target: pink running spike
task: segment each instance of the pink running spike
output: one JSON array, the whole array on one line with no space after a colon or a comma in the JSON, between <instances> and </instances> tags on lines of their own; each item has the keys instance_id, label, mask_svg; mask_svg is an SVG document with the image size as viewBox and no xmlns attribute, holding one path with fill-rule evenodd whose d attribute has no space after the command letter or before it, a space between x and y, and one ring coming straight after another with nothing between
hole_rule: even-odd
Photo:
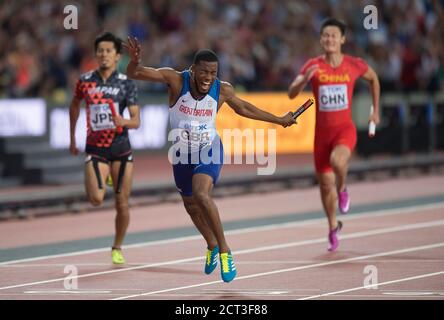
<instances>
[{"instance_id":1,"label":"pink running spike","mask_svg":"<svg viewBox=\"0 0 444 320\"><path fill-rule=\"evenodd\" d=\"M340 231L342 228L342 222L340 221L338 221L337 227L329 232L328 238L329 242L328 252L329 251L335 251L339 245L338 235Z\"/></svg>"},{"instance_id":2,"label":"pink running spike","mask_svg":"<svg viewBox=\"0 0 444 320\"><path fill-rule=\"evenodd\" d=\"M346 214L349 211L350 207L350 197L346 188L344 191L340 192L338 192L338 205L339 209L342 214Z\"/></svg>"}]
</instances>

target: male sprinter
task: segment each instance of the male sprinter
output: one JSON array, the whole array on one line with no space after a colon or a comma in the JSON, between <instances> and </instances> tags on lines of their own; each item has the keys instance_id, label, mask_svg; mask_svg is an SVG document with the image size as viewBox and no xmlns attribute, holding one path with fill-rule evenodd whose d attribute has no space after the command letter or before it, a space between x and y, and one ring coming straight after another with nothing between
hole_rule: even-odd
<instances>
[{"instance_id":1,"label":"male sprinter","mask_svg":"<svg viewBox=\"0 0 444 320\"><path fill-rule=\"evenodd\" d=\"M176 185L181 194L185 208L197 228L207 242L207 252L205 268L205 273L210 274L217 265L218 256L220 252L221 273L222 281L231 282L236 277L236 269L230 249L225 238L218 210L211 196L212 190L218 179L223 160L223 148L215 126L216 114L225 101L237 114L248 118L265 121L281 125L285 127L295 123L291 111L282 118L261 110L249 103L237 97L231 84L221 81L217 78L218 68L218 58L212 50L200 50L195 54L193 63L189 70L180 72L170 68L154 68L141 66L141 47L136 39L129 37L128 44L124 44L130 54L131 60L127 67L127 73L130 78L149 81L161 82L168 85L170 122L173 131L179 131L178 135L185 145L191 146L191 150L182 148L174 156L182 156L185 149L186 155L177 163L173 163L173 171ZM211 157L212 161L203 161L202 155Z\"/></svg>"},{"instance_id":2,"label":"male sprinter","mask_svg":"<svg viewBox=\"0 0 444 320\"><path fill-rule=\"evenodd\" d=\"M137 103L137 89L134 82L116 70L121 53L122 41L110 33L105 33L96 38L94 45L96 58L99 68L82 75L77 83L73 99L70 106L70 152L74 155L79 154L76 145L75 132L80 110L80 104L83 99L86 103L87 123L87 132L85 168L85 187L88 198L92 205L97 206L102 204L106 191L105 179L110 174L114 183L116 216L115 221L115 236L112 248L112 263L117 264L125 263L121 248L129 222L129 207L128 202L131 189L133 170L133 159L131 147L128 135L128 129L137 129L140 124L140 112ZM121 118L126 107L129 111L130 119ZM115 116L111 114L114 106Z\"/></svg>"},{"instance_id":3,"label":"male sprinter","mask_svg":"<svg viewBox=\"0 0 444 320\"><path fill-rule=\"evenodd\" d=\"M321 27L320 43L323 51L323 55L308 60L302 68L299 74L290 85L288 93L290 99L295 98L310 81L316 102L316 117L314 151L315 167L319 184L322 203L328 219L329 229L329 251L333 251L339 246L338 233L341 229L342 223L336 219L336 198L340 199L338 204L340 212L344 214L348 212L350 205L350 197L346 185L346 180L349 161L357 139L356 128L352 120L352 95L355 82L360 76L369 82L374 108L369 120L379 124L379 103L380 87L378 78L375 72L366 62L359 58L345 55L341 51L341 47L345 42L345 34L346 26L341 21L331 18L324 21Z\"/></svg>"}]
</instances>

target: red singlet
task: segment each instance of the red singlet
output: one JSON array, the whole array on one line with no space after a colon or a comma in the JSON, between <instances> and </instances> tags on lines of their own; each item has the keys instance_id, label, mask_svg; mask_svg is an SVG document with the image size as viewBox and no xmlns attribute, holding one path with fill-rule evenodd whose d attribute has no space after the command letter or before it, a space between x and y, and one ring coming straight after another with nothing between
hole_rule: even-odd
<instances>
[{"instance_id":1,"label":"red singlet","mask_svg":"<svg viewBox=\"0 0 444 320\"><path fill-rule=\"evenodd\" d=\"M335 146L342 144L346 145L352 152L356 144L356 129L352 119L352 98L355 81L368 71L368 66L364 60L352 56L344 55L341 64L335 68L325 61L324 57L321 56L308 60L302 68L300 74L305 74L308 68L314 65L320 66L312 78L311 83L316 102L316 121L314 153L316 172L321 173L332 171L330 164L330 155Z\"/></svg>"}]
</instances>

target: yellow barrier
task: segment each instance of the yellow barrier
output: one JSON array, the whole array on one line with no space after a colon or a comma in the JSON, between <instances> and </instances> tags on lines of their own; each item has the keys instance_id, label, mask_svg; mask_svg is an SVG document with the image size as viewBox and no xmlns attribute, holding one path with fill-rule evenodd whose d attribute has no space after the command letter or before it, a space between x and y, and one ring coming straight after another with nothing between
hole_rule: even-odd
<instances>
[{"instance_id":1,"label":"yellow barrier","mask_svg":"<svg viewBox=\"0 0 444 320\"><path fill-rule=\"evenodd\" d=\"M225 153L236 154L248 154L254 152L263 152L268 153L268 135L272 141L274 136L270 133L269 129L276 129L276 144L275 149L277 153L308 153L313 151L314 132L315 124L315 106L313 105L300 116L297 120L298 124L287 128L269 123L250 119L239 116L228 106L224 104L218 113L216 125L225 147ZM295 100L290 100L286 93L244 93L237 95L241 98L264 110L279 116L283 115L289 111L294 111L305 102L309 98L313 96L308 93L301 93ZM242 151L240 151L240 147L235 149L233 144L230 144L224 136L224 129L239 129L241 133L249 133L254 132L254 140L243 138ZM255 129L264 129L264 144L258 143L257 134L259 132ZM274 148L270 148L272 152Z\"/></svg>"}]
</instances>

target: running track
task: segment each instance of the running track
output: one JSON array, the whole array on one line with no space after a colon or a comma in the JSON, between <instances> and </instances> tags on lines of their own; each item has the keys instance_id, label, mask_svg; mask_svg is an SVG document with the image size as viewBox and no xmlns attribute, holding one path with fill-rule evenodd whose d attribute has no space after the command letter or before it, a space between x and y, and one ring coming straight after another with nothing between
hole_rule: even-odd
<instances>
[{"instance_id":1,"label":"running track","mask_svg":"<svg viewBox=\"0 0 444 320\"><path fill-rule=\"evenodd\" d=\"M0 222L0 299L157 299L174 300L215 299L220 300L361 299L444 299L444 176L437 175L355 183L349 185L352 198L352 209L348 215L339 217L344 223L339 250L334 253L327 252L326 232L327 224L322 212L317 189L311 188L217 199L229 243L233 251L239 275L232 283L227 284L220 282L219 267L211 276L203 275L205 243L196 233L180 203L170 203L146 207L133 207L128 237L124 249L127 264L117 268L109 262L113 231L113 212L107 211L22 220ZM67 281L66 276L75 274L63 273L67 265L77 270L77 276ZM77 282L77 287L63 287ZM372 274L372 282L364 282Z\"/></svg>"}]
</instances>

